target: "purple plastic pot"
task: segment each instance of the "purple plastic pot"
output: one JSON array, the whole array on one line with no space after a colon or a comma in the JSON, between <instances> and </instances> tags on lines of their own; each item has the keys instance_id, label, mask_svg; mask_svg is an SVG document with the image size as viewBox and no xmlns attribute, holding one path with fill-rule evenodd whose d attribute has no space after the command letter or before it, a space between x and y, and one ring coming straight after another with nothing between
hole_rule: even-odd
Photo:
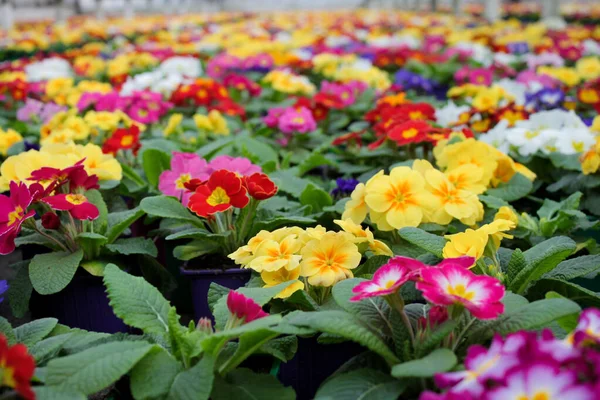
<instances>
[{"instance_id":1,"label":"purple plastic pot","mask_svg":"<svg viewBox=\"0 0 600 400\"><path fill-rule=\"evenodd\" d=\"M50 295L39 295L34 289L30 302L30 308L33 319L49 317L56 318L60 323L70 327L83 329L91 331L109 333L128 332L129 328L113 313L101 278L85 274L77 274L68 286L60 292Z\"/></svg>"},{"instance_id":2,"label":"purple plastic pot","mask_svg":"<svg viewBox=\"0 0 600 400\"><path fill-rule=\"evenodd\" d=\"M187 270L182 267L180 270L182 275L186 276L190 282L195 321L203 317L213 318L208 303L208 293L210 285L213 282L233 290L237 289L245 285L249 281L251 274L251 270L235 268L231 269L209 269Z\"/></svg>"}]
</instances>

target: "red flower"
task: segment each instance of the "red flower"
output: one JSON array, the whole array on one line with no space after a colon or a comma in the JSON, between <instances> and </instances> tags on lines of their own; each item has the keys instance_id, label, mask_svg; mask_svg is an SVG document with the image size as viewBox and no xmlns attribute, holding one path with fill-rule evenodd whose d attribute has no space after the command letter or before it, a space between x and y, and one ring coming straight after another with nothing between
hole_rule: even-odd
<instances>
[{"instance_id":1,"label":"red flower","mask_svg":"<svg viewBox=\"0 0 600 400\"><path fill-rule=\"evenodd\" d=\"M248 177L244 177L244 186L247 188L249 195L258 200L264 200L274 196L277 192L278 188L269 178L266 174L259 173L255 173Z\"/></svg>"},{"instance_id":2,"label":"red flower","mask_svg":"<svg viewBox=\"0 0 600 400\"><path fill-rule=\"evenodd\" d=\"M96 175L88 175L82 164L81 168L78 168L71 171L69 175L69 188L72 193L77 189L82 188L84 191L92 189L99 189L98 178Z\"/></svg>"},{"instance_id":3,"label":"red flower","mask_svg":"<svg viewBox=\"0 0 600 400\"><path fill-rule=\"evenodd\" d=\"M184 187L189 191L191 192L195 192L197 188L203 184L204 182L203 180L196 178L192 178L192 179L188 181L183 183Z\"/></svg>"},{"instance_id":4,"label":"red flower","mask_svg":"<svg viewBox=\"0 0 600 400\"><path fill-rule=\"evenodd\" d=\"M74 194L60 194L44 198L42 201L46 203L56 210L69 211L74 218L81 220L95 220L99 215L98 209L94 204L90 203L86 197L82 194Z\"/></svg>"},{"instance_id":5,"label":"red flower","mask_svg":"<svg viewBox=\"0 0 600 400\"><path fill-rule=\"evenodd\" d=\"M422 121L408 121L395 126L388 132L388 138L396 142L399 146L411 143L419 143L430 140L427 134L430 129L430 125L426 122Z\"/></svg>"},{"instance_id":6,"label":"red flower","mask_svg":"<svg viewBox=\"0 0 600 400\"><path fill-rule=\"evenodd\" d=\"M114 154L121 149L125 150L130 149L135 155L140 148L139 135L140 131L138 125L132 125L128 128L119 128L115 130L110 138L106 140L102 148L102 151L107 154Z\"/></svg>"},{"instance_id":7,"label":"red flower","mask_svg":"<svg viewBox=\"0 0 600 400\"><path fill-rule=\"evenodd\" d=\"M339 136L335 138L332 142L333 146L340 145L346 143L350 143L354 142L357 146L361 147L362 145L362 140L361 136L367 131L365 130L361 130L363 131L350 132Z\"/></svg>"},{"instance_id":8,"label":"red flower","mask_svg":"<svg viewBox=\"0 0 600 400\"><path fill-rule=\"evenodd\" d=\"M42 184L51 183L48 187L50 192L58 186L63 184L67 179L69 179L72 173L79 169L83 170L84 168L83 162L86 160L84 158L73 165L69 167L63 169L59 169L50 167L43 167L39 169L32 172L31 176L28 180L37 182Z\"/></svg>"},{"instance_id":9,"label":"red flower","mask_svg":"<svg viewBox=\"0 0 600 400\"><path fill-rule=\"evenodd\" d=\"M253 299L249 298L242 294L232 290L229 293L227 299L227 306L232 315L246 323L250 322L254 320L268 316L268 314L262 310L261 306L254 301Z\"/></svg>"},{"instance_id":10,"label":"red flower","mask_svg":"<svg viewBox=\"0 0 600 400\"><path fill-rule=\"evenodd\" d=\"M47 212L41 217L42 225L45 229L54 230L58 229L59 228L61 223L60 219L57 214L56 214L52 212Z\"/></svg>"},{"instance_id":11,"label":"red flower","mask_svg":"<svg viewBox=\"0 0 600 400\"><path fill-rule=\"evenodd\" d=\"M243 184L242 179L233 172L225 170L218 170L211 175L207 182L197 187L195 193L191 196L188 204L188 208L199 216L206 217L215 213L225 211L231 207L242 208L248 204L249 200L246 189Z\"/></svg>"},{"instance_id":12,"label":"red flower","mask_svg":"<svg viewBox=\"0 0 600 400\"><path fill-rule=\"evenodd\" d=\"M245 119L246 115L245 109L240 105L230 99L226 98L219 101L213 106L208 108L211 110L216 110L224 114L231 116L238 116L242 119Z\"/></svg>"},{"instance_id":13,"label":"red flower","mask_svg":"<svg viewBox=\"0 0 600 400\"><path fill-rule=\"evenodd\" d=\"M29 354L25 345L17 344L9 347L7 339L4 335L0 334L0 370L1 386L7 386L12 388L25 400L35 400L35 393L32 391L30 382L34 374L35 368L35 362L33 357Z\"/></svg>"},{"instance_id":14,"label":"red flower","mask_svg":"<svg viewBox=\"0 0 600 400\"><path fill-rule=\"evenodd\" d=\"M15 250L15 245L14 241L20 231L23 222L34 215L35 211L26 212L33 200L32 194L24 183L18 184L12 181L10 184L10 197L0 195L0 254L4 255L10 253Z\"/></svg>"}]
</instances>

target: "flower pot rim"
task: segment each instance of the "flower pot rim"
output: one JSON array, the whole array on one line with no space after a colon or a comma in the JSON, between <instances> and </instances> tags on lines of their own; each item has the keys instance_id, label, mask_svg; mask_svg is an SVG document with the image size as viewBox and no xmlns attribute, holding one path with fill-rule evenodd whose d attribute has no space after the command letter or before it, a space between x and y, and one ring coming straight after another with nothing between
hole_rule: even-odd
<instances>
[{"instance_id":1,"label":"flower pot rim","mask_svg":"<svg viewBox=\"0 0 600 400\"><path fill-rule=\"evenodd\" d=\"M242 274L247 275L245 274L251 275L251 269L236 268L222 269L216 268L218 269L186 269L185 266L180 267L180 271L182 275L193 276L219 275L235 275Z\"/></svg>"}]
</instances>

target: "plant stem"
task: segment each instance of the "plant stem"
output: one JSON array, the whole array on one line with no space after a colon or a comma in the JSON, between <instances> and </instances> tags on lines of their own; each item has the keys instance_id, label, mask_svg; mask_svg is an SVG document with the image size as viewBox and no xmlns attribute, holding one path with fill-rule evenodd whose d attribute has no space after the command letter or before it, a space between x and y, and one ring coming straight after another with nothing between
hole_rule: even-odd
<instances>
[{"instance_id":1,"label":"plant stem","mask_svg":"<svg viewBox=\"0 0 600 400\"><path fill-rule=\"evenodd\" d=\"M385 297L388 303L392 307L399 313L402 321L409 333L410 338L413 349L415 348L416 342L415 334L410 320L404 310L404 301L399 293L396 293Z\"/></svg>"},{"instance_id":2,"label":"plant stem","mask_svg":"<svg viewBox=\"0 0 600 400\"><path fill-rule=\"evenodd\" d=\"M464 336L467 332L468 330L476 320L476 318L471 317L471 320L467 323L463 329L459 334L456 339L454 344L452 347L452 351L455 352Z\"/></svg>"},{"instance_id":3,"label":"plant stem","mask_svg":"<svg viewBox=\"0 0 600 400\"><path fill-rule=\"evenodd\" d=\"M55 243L61 248L65 251L68 252L69 250L59 241L50 235L45 233L42 231L36 226L33 228L41 235L45 237Z\"/></svg>"}]
</instances>

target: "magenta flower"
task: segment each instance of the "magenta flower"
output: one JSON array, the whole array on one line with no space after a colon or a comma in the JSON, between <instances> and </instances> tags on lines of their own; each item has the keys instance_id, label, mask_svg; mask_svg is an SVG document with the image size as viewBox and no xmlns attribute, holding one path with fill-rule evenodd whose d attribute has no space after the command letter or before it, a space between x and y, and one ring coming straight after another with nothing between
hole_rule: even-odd
<instances>
[{"instance_id":1,"label":"magenta flower","mask_svg":"<svg viewBox=\"0 0 600 400\"><path fill-rule=\"evenodd\" d=\"M16 116L19 121L27 122L31 120L33 116L38 116L41 112L44 106L44 103L34 99L27 98L25 103L22 107L17 110Z\"/></svg>"},{"instance_id":2,"label":"magenta flower","mask_svg":"<svg viewBox=\"0 0 600 400\"><path fill-rule=\"evenodd\" d=\"M600 310L590 308L583 311L580 316L578 324L574 332L574 342L578 344L587 342L591 343L600 344Z\"/></svg>"},{"instance_id":3,"label":"magenta flower","mask_svg":"<svg viewBox=\"0 0 600 400\"><path fill-rule=\"evenodd\" d=\"M504 305L500 302L505 293L505 288L499 280L493 277L476 275L469 270L457 265L445 265L437 268L428 268L420 270L421 280L416 283L416 288L422 291L424 297L433 304L448 306L459 304L464 306L474 316L479 319L494 319L504 311Z\"/></svg>"},{"instance_id":4,"label":"magenta flower","mask_svg":"<svg viewBox=\"0 0 600 400\"><path fill-rule=\"evenodd\" d=\"M209 162L208 167L209 175L216 171L224 169L238 174L242 176L249 176L255 173L261 173L262 171L261 167L253 164L249 159L241 157L233 157L226 155L222 155L216 157Z\"/></svg>"},{"instance_id":5,"label":"magenta flower","mask_svg":"<svg viewBox=\"0 0 600 400\"><path fill-rule=\"evenodd\" d=\"M469 82L474 84L487 86L491 85L493 78L493 74L491 70L486 68L472 68L468 73L468 78Z\"/></svg>"},{"instance_id":6,"label":"magenta flower","mask_svg":"<svg viewBox=\"0 0 600 400\"><path fill-rule=\"evenodd\" d=\"M4 195L0 195L0 254L5 255L11 253L15 248L15 240L21 229L21 226L25 220L31 217L36 213L32 210L27 213L27 209L33 201L33 197L27 186L23 183L10 182L10 198Z\"/></svg>"},{"instance_id":7,"label":"magenta flower","mask_svg":"<svg viewBox=\"0 0 600 400\"><path fill-rule=\"evenodd\" d=\"M81 112L90 107L96 104L104 95L100 93L96 92L86 92L81 95L78 101L76 107Z\"/></svg>"},{"instance_id":8,"label":"magenta flower","mask_svg":"<svg viewBox=\"0 0 600 400\"><path fill-rule=\"evenodd\" d=\"M490 391L485 398L487 400L513 400L529 399L560 400L594 400L598 398L593 389L588 384L582 384L578 382L577 370L571 369L560 369L559 364L549 361L543 361L531 360L534 362L516 366L506 375L504 385Z\"/></svg>"},{"instance_id":9,"label":"magenta flower","mask_svg":"<svg viewBox=\"0 0 600 400\"><path fill-rule=\"evenodd\" d=\"M310 110L304 107L294 108L289 106L282 114L279 118L278 127L284 134L299 133L307 133L315 130L317 127L316 123Z\"/></svg>"},{"instance_id":10,"label":"magenta flower","mask_svg":"<svg viewBox=\"0 0 600 400\"><path fill-rule=\"evenodd\" d=\"M263 116L263 121L267 126L271 128L275 128L278 124L279 123L279 119L286 109L282 107L277 107L269 109L267 114L264 118Z\"/></svg>"},{"instance_id":11,"label":"magenta flower","mask_svg":"<svg viewBox=\"0 0 600 400\"><path fill-rule=\"evenodd\" d=\"M207 162L194 153L190 153L174 152L171 161L171 169L162 172L159 178L159 182L158 189L164 194L168 196L173 196L181 200L183 205L187 206L190 196L193 194L187 190L184 185L193 179L207 180L210 176L211 172Z\"/></svg>"},{"instance_id":12,"label":"magenta flower","mask_svg":"<svg viewBox=\"0 0 600 400\"><path fill-rule=\"evenodd\" d=\"M227 306L231 314L244 323L247 323L270 315L263 311L260 305L256 303L253 299L249 298L242 294L232 290L229 293L227 299Z\"/></svg>"},{"instance_id":13,"label":"magenta flower","mask_svg":"<svg viewBox=\"0 0 600 400\"><path fill-rule=\"evenodd\" d=\"M42 201L48 204L53 210L69 211L72 217L79 220L94 220L98 218L99 214L98 208L87 199L85 195L74 193L68 194L59 194L48 197L42 199Z\"/></svg>"},{"instance_id":14,"label":"magenta flower","mask_svg":"<svg viewBox=\"0 0 600 400\"><path fill-rule=\"evenodd\" d=\"M373 276L372 280L361 282L351 290L356 294L349 301L357 302L369 297L386 296L396 293L401 286L416 276L421 268L426 265L417 260L400 256L392 258L389 262L378 269Z\"/></svg>"},{"instance_id":15,"label":"magenta flower","mask_svg":"<svg viewBox=\"0 0 600 400\"><path fill-rule=\"evenodd\" d=\"M339 100L341 104L345 107L351 106L356 100L356 96L354 88L351 86L346 84L330 83L332 82L323 81L321 84L321 93L324 93L334 95Z\"/></svg>"}]
</instances>

